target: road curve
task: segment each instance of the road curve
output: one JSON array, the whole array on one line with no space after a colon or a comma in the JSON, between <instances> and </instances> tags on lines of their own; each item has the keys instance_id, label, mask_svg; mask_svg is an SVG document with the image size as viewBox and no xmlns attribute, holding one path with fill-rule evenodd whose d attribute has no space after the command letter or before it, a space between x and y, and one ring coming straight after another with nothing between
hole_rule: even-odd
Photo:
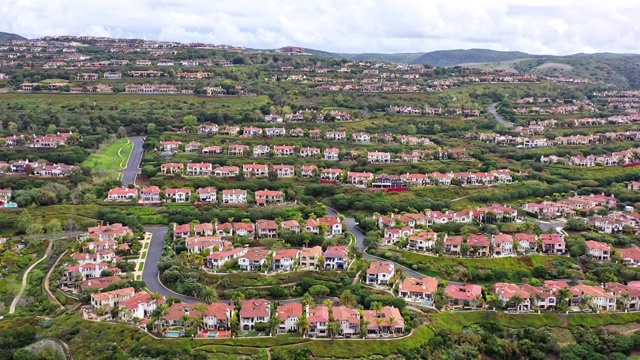
<instances>
[{"instance_id":1,"label":"road curve","mask_svg":"<svg viewBox=\"0 0 640 360\"><path fill-rule=\"evenodd\" d=\"M150 226L144 228L144 230L151 233L152 235L146 258L142 276L142 280L145 282L147 289L153 292L157 292L167 297L171 296L180 298L182 302L189 303L193 303L198 300L195 298L177 293L165 287L159 280L159 272L157 264L161 260L163 251L163 245L165 237L168 231L168 227L164 226Z\"/></svg>"},{"instance_id":2,"label":"road curve","mask_svg":"<svg viewBox=\"0 0 640 360\"><path fill-rule=\"evenodd\" d=\"M391 261L389 260L380 258L366 253L366 249L364 245L364 241L365 233L358 227L354 218L349 218L345 217L343 222L349 232L350 232L355 236L356 240L356 244L359 249L363 252L363 257L367 259L373 260L384 261ZM403 270L404 274L416 278L423 278L425 275L394 262L396 268L399 268ZM333 208L326 206L327 213L331 216L339 216L339 213Z\"/></svg>"},{"instance_id":3,"label":"road curve","mask_svg":"<svg viewBox=\"0 0 640 360\"><path fill-rule=\"evenodd\" d=\"M487 111L493 115L498 122L509 128L511 128L515 126L515 124L504 119L501 115L497 113L495 105L497 104L493 103L487 109Z\"/></svg>"},{"instance_id":4,"label":"road curve","mask_svg":"<svg viewBox=\"0 0 640 360\"><path fill-rule=\"evenodd\" d=\"M140 172L140 166L143 154L143 145L144 141L142 136L137 136L128 138L133 142L133 147L127 166L123 172L122 182L125 187L135 182L136 177Z\"/></svg>"},{"instance_id":5,"label":"road curve","mask_svg":"<svg viewBox=\"0 0 640 360\"><path fill-rule=\"evenodd\" d=\"M40 263L51 255L53 248L53 241L49 241L49 244L44 256L37 261L28 268L26 270L24 274L22 279L21 288L18 293L13 300L10 306L8 314L14 314L18 302L21 297L26 289L28 277L31 270Z\"/></svg>"}]
</instances>

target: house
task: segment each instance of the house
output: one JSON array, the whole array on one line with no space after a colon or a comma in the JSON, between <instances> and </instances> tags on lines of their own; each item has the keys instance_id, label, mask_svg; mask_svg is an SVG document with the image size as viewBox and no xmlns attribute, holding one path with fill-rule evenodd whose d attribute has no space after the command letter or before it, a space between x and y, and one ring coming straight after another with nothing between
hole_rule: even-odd
<instances>
[{"instance_id":1,"label":"house","mask_svg":"<svg viewBox=\"0 0 640 360\"><path fill-rule=\"evenodd\" d=\"M327 233L326 231L325 236L332 237L336 235L341 235L343 231L342 224L339 219L339 218L328 216L324 217L321 217L316 220L320 223L323 223L327 225Z\"/></svg>"},{"instance_id":2,"label":"house","mask_svg":"<svg viewBox=\"0 0 640 360\"><path fill-rule=\"evenodd\" d=\"M121 303L134 297L135 291L134 287L128 287L119 289L107 292L97 293L91 295L91 304L94 308L109 309L116 307L119 307Z\"/></svg>"},{"instance_id":3,"label":"house","mask_svg":"<svg viewBox=\"0 0 640 360\"><path fill-rule=\"evenodd\" d=\"M493 254L495 257L504 256L510 256L514 254L513 247L513 237L508 234L496 234L498 235L493 235L492 239L493 249L494 247Z\"/></svg>"},{"instance_id":4,"label":"house","mask_svg":"<svg viewBox=\"0 0 640 360\"><path fill-rule=\"evenodd\" d=\"M629 191L630 190L634 190L632 191L640 190L640 181L633 181L629 183L627 187Z\"/></svg>"},{"instance_id":5,"label":"house","mask_svg":"<svg viewBox=\"0 0 640 360\"><path fill-rule=\"evenodd\" d=\"M266 264L267 256L271 253L271 249L256 247L258 248L249 248L245 254L239 257L238 262L240 269L247 271L257 271L261 270L262 266Z\"/></svg>"},{"instance_id":6,"label":"house","mask_svg":"<svg viewBox=\"0 0 640 360\"><path fill-rule=\"evenodd\" d=\"M406 173L408 174L404 174L400 175L400 178L403 183L403 187L412 186L428 186L430 182L429 178L426 174L422 174L416 173L417 174L412 174Z\"/></svg>"},{"instance_id":7,"label":"house","mask_svg":"<svg viewBox=\"0 0 640 360\"><path fill-rule=\"evenodd\" d=\"M537 307L541 309L550 309L556 306L557 302L557 299L554 293L548 289L541 287L535 287L524 282L520 287L529 294L529 298L532 306Z\"/></svg>"},{"instance_id":8,"label":"house","mask_svg":"<svg viewBox=\"0 0 640 360\"><path fill-rule=\"evenodd\" d=\"M299 258L301 251L300 249L292 248L284 248L276 251L273 257L273 271L289 271L293 270Z\"/></svg>"},{"instance_id":9,"label":"house","mask_svg":"<svg viewBox=\"0 0 640 360\"><path fill-rule=\"evenodd\" d=\"M187 166L186 175L189 176L210 176L212 172L212 164L210 163L188 163Z\"/></svg>"},{"instance_id":10,"label":"house","mask_svg":"<svg viewBox=\"0 0 640 360\"><path fill-rule=\"evenodd\" d=\"M515 310L517 312L526 312L531 310L531 306L530 295L527 291L522 290L519 286L515 284L503 283L496 283L493 288L494 292L498 295L498 299L502 301L503 304L506 308ZM518 295L520 301L515 308L511 305L517 305L511 302L512 298L516 297Z\"/></svg>"},{"instance_id":11,"label":"house","mask_svg":"<svg viewBox=\"0 0 640 360\"><path fill-rule=\"evenodd\" d=\"M631 247L633 248L619 249L618 251L623 262L627 265L635 266L639 266L640 264L640 248L639 248Z\"/></svg>"},{"instance_id":12,"label":"house","mask_svg":"<svg viewBox=\"0 0 640 360\"><path fill-rule=\"evenodd\" d=\"M67 272L66 277L69 281L73 281L78 274L82 280L86 280L96 278L100 278L103 271L110 269L109 264L105 263L100 263L96 264L89 263L82 265L74 265L67 267Z\"/></svg>"},{"instance_id":13,"label":"house","mask_svg":"<svg viewBox=\"0 0 640 360\"><path fill-rule=\"evenodd\" d=\"M318 265L318 259L323 256L322 247L317 246L309 248L303 248L300 252L299 259L300 257L299 268L304 269L316 269Z\"/></svg>"},{"instance_id":14,"label":"house","mask_svg":"<svg viewBox=\"0 0 640 360\"><path fill-rule=\"evenodd\" d=\"M222 203L227 204L247 204L247 191L239 189L228 189L226 190L222 190Z\"/></svg>"},{"instance_id":15,"label":"house","mask_svg":"<svg viewBox=\"0 0 640 360\"><path fill-rule=\"evenodd\" d=\"M444 241L444 251L445 253L454 254L460 254L463 242L464 239L460 236L449 236L451 237L447 237Z\"/></svg>"},{"instance_id":16,"label":"house","mask_svg":"<svg viewBox=\"0 0 640 360\"><path fill-rule=\"evenodd\" d=\"M185 188L167 188L165 192L165 202L174 202L178 203L187 202L191 201L191 189Z\"/></svg>"},{"instance_id":17,"label":"house","mask_svg":"<svg viewBox=\"0 0 640 360\"><path fill-rule=\"evenodd\" d=\"M284 231L288 231L296 233L300 233L301 229L301 227L298 221L296 220L288 220L286 221L282 221L280 224L280 228L284 230Z\"/></svg>"},{"instance_id":18,"label":"house","mask_svg":"<svg viewBox=\"0 0 640 360\"><path fill-rule=\"evenodd\" d=\"M372 261L367 271L365 280L366 284L383 285L388 285L390 279L394 276L395 272L394 262L384 262Z\"/></svg>"},{"instance_id":19,"label":"house","mask_svg":"<svg viewBox=\"0 0 640 360\"><path fill-rule=\"evenodd\" d=\"M245 127L243 130L242 136L245 137L257 137L262 136L263 131L261 128L253 127Z\"/></svg>"},{"instance_id":20,"label":"house","mask_svg":"<svg viewBox=\"0 0 640 360\"><path fill-rule=\"evenodd\" d=\"M347 183L353 185L361 187L367 187L369 181L373 180L373 174L369 172L358 172L348 171L347 174Z\"/></svg>"},{"instance_id":21,"label":"house","mask_svg":"<svg viewBox=\"0 0 640 360\"><path fill-rule=\"evenodd\" d=\"M540 238L542 245L542 249L543 253L548 254L561 255L565 254L566 248L566 244L563 236L558 234L541 234Z\"/></svg>"},{"instance_id":22,"label":"house","mask_svg":"<svg viewBox=\"0 0 640 360\"><path fill-rule=\"evenodd\" d=\"M295 152L296 146L292 145L276 145L275 144L274 149L275 156L279 157L283 157L294 156ZM319 148L318 150L317 148L318 152L319 154Z\"/></svg>"},{"instance_id":23,"label":"house","mask_svg":"<svg viewBox=\"0 0 640 360\"><path fill-rule=\"evenodd\" d=\"M164 175L168 175L181 174L184 169L184 164L180 163L166 163L161 165L160 170Z\"/></svg>"},{"instance_id":24,"label":"house","mask_svg":"<svg viewBox=\"0 0 640 360\"><path fill-rule=\"evenodd\" d=\"M152 294L145 292L140 292L134 294L133 298L120 302L121 311L120 312L120 318L126 321L131 321L134 319L141 319L148 318L154 310L156 310L157 306L163 304L165 301L164 296L157 300L152 299Z\"/></svg>"},{"instance_id":25,"label":"house","mask_svg":"<svg viewBox=\"0 0 640 360\"><path fill-rule=\"evenodd\" d=\"M252 163L254 164L244 164L242 170L244 174L244 176L248 178L253 177L263 177L268 175L268 165L264 164L258 164Z\"/></svg>"},{"instance_id":26,"label":"house","mask_svg":"<svg viewBox=\"0 0 640 360\"><path fill-rule=\"evenodd\" d=\"M246 237L250 239L254 239L255 235L255 226L253 223L249 222L238 222L233 224L234 231L236 235L237 236L241 236Z\"/></svg>"},{"instance_id":27,"label":"house","mask_svg":"<svg viewBox=\"0 0 640 360\"><path fill-rule=\"evenodd\" d=\"M228 146L227 150L227 154L230 155L234 155L243 156L247 154L249 150L249 146L240 144L232 144Z\"/></svg>"},{"instance_id":28,"label":"house","mask_svg":"<svg viewBox=\"0 0 640 360\"><path fill-rule=\"evenodd\" d=\"M363 132L356 132L352 134L353 140L357 143L367 143L371 141L371 137L369 133Z\"/></svg>"},{"instance_id":29,"label":"house","mask_svg":"<svg viewBox=\"0 0 640 360\"><path fill-rule=\"evenodd\" d=\"M323 159L329 161L337 161L339 160L339 156L340 150L337 148L328 148L324 150L324 152Z\"/></svg>"},{"instance_id":30,"label":"house","mask_svg":"<svg viewBox=\"0 0 640 360\"><path fill-rule=\"evenodd\" d=\"M78 73L76 76L76 81L97 81L99 77L99 74L95 73Z\"/></svg>"},{"instance_id":31,"label":"house","mask_svg":"<svg viewBox=\"0 0 640 360\"><path fill-rule=\"evenodd\" d=\"M211 252L223 250L227 249L232 247L232 244L228 241L223 240L221 237L215 236L216 237L210 236L203 236L187 237L185 240L185 245L188 251L188 255L194 254L198 254L205 250L209 250ZM210 222L207 224L211 226ZM200 232L203 232L201 228ZM212 230L208 233L212 233Z\"/></svg>"},{"instance_id":32,"label":"house","mask_svg":"<svg viewBox=\"0 0 640 360\"><path fill-rule=\"evenodd\" d=\"M308 322L310 327L309 332L310 337L326 337L328 334L329 312L328 308L323 305L307 310Z\"/></svg>"},{"instance_id":33,"label":"house","mask_svg":"<svg viewBox=\"0 0 640 360\"><path fill-rule=\"evenodd\" d=\"M344 140L346 137L346 132L344 131L330 131L325 134L325 138L329 140ZM311 132L310 130L310 134L311 136Z\"/></svg>"},{"instance_id":34,"label":"house","mask_svg":"<svg viewBox=\"0 0 640 360\"><path fill-rule=\"evenodd\" d=\"M333 314L334 320L340 324L338 335L349 338L360 333L360 315L358 309L349 308L342 306L334 306L333 309Z\"/></svg>"},{"instance_id":35,"label":"house","mask_svg":"<svg viewBox=\"0 0 640 360\"><path fill-rule=\"evenodd\" d=\"M283 305L278 306L276 309L276 315L280 320L280 324L277 330L278 333L296 332L298 329L297 324L299 319L303 314L303 308L302 304L293 302Z\"/></svg>"},{"instance_id":36,"label":"house","mask_svg":"<svg viewBox=\"0 0 640 360\"><path fill-rule=\"evenodd\" d=\"M185 146L185 152L188 153L198 153L201 145L199 142L193 141L188 143Z\"/></svg>"},{"instance_id":37,"label":"house","mask_svg":"<svg viewBox=\"0 0 640 360\"><path fill-rule=\"evenodd\" d=\"M163 325L168 326L177 326L181 324L182 320L185 316L192 317L201 318L202 314L193 309L197 305L193 303L174 303L167 309L167 313L162 317L162 321Z\"/></svg>"},{"instance_id":38,"label":"house","mask_svg":"<svg viewBox=\"0 0 640 360\"><path fill-rule=\"evenodd\" d=\"M398 296L403 298L408 301L422 302L430 306L433 302L438 288L439 279L427 276L425 278L419 279L409 277L404 279L398 288Z\"/></svg>"},{"instance_id":39,"label":"house","mask_svg":"<svg viewBox=\"0 0 640 360\"><path fill-rule=\"evenodd\" d=\"M114 80L118 80L122 79L122 74L119 72L104 72L103 74L103 78L106 79Z\"/></svg>"},{"instance_id":40,"label":"house","mask_svg":"<svg viewBox=\"0 0 640 360\"><path fill-rule=\"evenodd\" d=\"M240 328L244 331L254 330L255 324L259 322L268 323L270 318L270 302L263 299L251 299L247 300L243 300L241 304L241 308L239 312Z\"/></svg>"},{"instance_id":41,"label":"house","mask_svg":"<svg viewBox=\"0 0 640 360\"><path fill-rule=\"evenodd\" d=\"M589 240L585 242L589 255L594 259L598 261L609 261L611 258L611 246L607 243Z\"/></svg>"},{"instance_id":42,"label":"house","mask_svg":"<svg viewBox=\"0 0 640 360\"><path fill-rule=\"evenodd\" d=\"M202 314L203 320L203 328L210 331L213 330L228 330L230 326L230 322L235 308L235 306L222 302L215 302L208 305L206 311Z\"/></svg>"},{"instance_id":43,"label":"house","mask_svg":"<svg viewBox=\"0 0 640 360\"><path fill-rule=\"evenodd\" d=\"M404 332L405 324L404 320L398 308L388 306L384 306L381 310L363 310L362 314L367 324L367 335L372 334L380 335L381 334L401 334Z\"/></svg>"},{"instance_id":44,"label":"house","mask_svg":"<svg viewBox=\"0 0 640 360\"><path fill-rule=\"evenodd\" d=\"M301 167L301 171L300 175L304 178L311 178L316 176L316 171L317 173L318 169L316 165L304 165Z\"/></svg>"},{"instance_id":45,"label":"house","mask_svg":"<svg viewBox=\"0 0 640 360\"><path fill-rule=\"evenodd\" d=\"M199 126L198 130L198 134L205 135L215 134L219 132L219 126L216 124L203 124Z\"/></svg>"},{"instance_id":46,"label":"house","mask_svg":"<svg viewBox=\"0 0 640 360\"><path fill-rule=\"evenodd\" d=\"M367 155L368 162L373 163L387 163L391 162L391 154L387 152L381 152L375 151L373 152L368 152L368 157Z\"/></svg>"},{"instance_id":47,"label":"house","mask_svg":"<svg viewBox=\"0 0 640 360\"><path fill-rule=\"evenodd\" d=\"M586 299L589 305L594 307L600 310L615 311L616 309L616 296L610 293L606 292L603 288L584 284L580 284L571 288L572 291L576 291L579 299Z\"/></svg>"},{"instance_id":48,"label":"house","mask_svg":"<svg viewBox=\"0 0 640 360\"><path fill-rule=\"evenodd\" d=\"M161 202L161 191L159 187L155 186L151 186L140 189L140 203L145 204L153 204Z\"/></svg>"},{"instance_id":49,"label":"house","mask_svg":"<svg viewBox=\"0 0 640 360\"><path fill-rule=\"evenodd\" d=\"M223 153L223 150L221 146L208 146L206 147L205 147L201 150L201 154L206 155L218 155Z\"/></svg>"},{"instance_id":50,"label":"house","mask_svg":"<svg viewBox=\"0 0 640 360\"><path fill-rule=\"evenodd\" d=\"M231 260L236 259L246 254L247 248L241 247L226 251L217 251L212 253L206 258L205 263L206 266L215 270L221 267Z\"/></svg>"},{"instance_id":51,"label":"house","mask_svg":"<svg viewBox=\"0 0 640 360\"><path fill-rule=\"evenodd\" d=\"M323 169L320 174L321 180L330 181L338 181L344 172L340 169L327 168L329 169Z\"/></svg>"},{"instance_id":52,"label":"house","mask_svg":"<svg viewBox=\"0 0 640 360\"><path fill-rule=\"evenodd\" d=\"M305 226L305 231L310 232L315 234L319 234L319 226L318 221L315 220L317 219L310 218L306 221Z\"/></svg>"},{"instance_id":53,"label":"house","mask_svg":"<svg viewBox=\"0 0 640 360\"><path fill-rule=\"evenodd\" d=\"M295 175L295 166L293 165L285 165L279 164L281 165L273 165L273 169L276 173L279 179L280 178L287 178L294 177Z\"/></svg>"},{"instance_id":54,"label":"house","mask_svg":"<svg viewBox=\"0 0 640 360\"><path fill-rule=\"evenodd\" d=\"M106 201L129 201L133 200L137 198L138 193L137 189L133 188L131 189L123 187L120 187L109 190L108 195Z\"/></svg>"},{"instance_id":55,"label":"house","mask_svg":"<svg viewBox=\"0 0 640 360\"><path fill-rule=\"evenodd\" d=\"M325 269L334 270L343 270L347 268L348 257L349 251L347 246L330 246L324 251L325 265Z\"/></svg>"},{"instance_id":56,"label":"house","mask_svg":"<svg viewBox=\"0 0 640 360\"><path fill-rule=\"evenodd\" d=\"M372 183L371 182L371 187L375 189L381 189L398 188L403 187L404 184L400 176L396 175L381 174L376 176Z\"/></svg>"},{"instance_id":57,"label":"house","mask_svg":"<svg viewBox=\"0 0 640 360\"><path fill-rule=\"evenodd\" d=\"M277 231L279 227L275 221L271 220L256 220L256 226L258 237L277 238L278 236Z\"/></svg>"},{"instance_id":58,"label":"house","mask_svg":"<svg viewBox=\"0 0 640 360\"><path fill-rule=\"evenodd\" d=\"M111 284L123 282L128 282L128 279L124 279L118 276L109 276L107 277L102 277L90 279L83 281L80 286L80 289L93 289L101 291L110 286Z\"/></svg>"},{"instance_id":59,"label":"house","mask_svg":"<svg viewBox=\"0 0 640 360\"><path fill-rule=\"evenodd\" d=\"M217 203L217 189L213 187L206 187L202 188L198 188L197 190L199 202L210 203Z\"/></svg>"},{"instance_id":60,"label":"house","mask_svg":"<svg viewBox=\"0 0 640 360\"><path fill-rule=\"evenodd\" d=\"M179 141L163 141L162 143L161 141L162 148L160 149L166 153L176 153L179 148L179 147L182 143Z\"/></svg>"},{"instance_id":61,"label":"house","mask_svg":"<svg viewBox=\"0 0 640 360\"><path fill-rule=\"evenodd\" d=\"M407 248L411 250L420 251L429 251L434 249L438 238L438 234L433 232L422 232L408 237L408 243Z\"/></svg>"},{"instance_id":62,"label":"house","mask_svg":"<svg viewBox=\"0 0 640 360\"><path fill-rule=\"evenodd\" d=\"M537 239L536 235L532 234L520 233L516 233L515 235L517 250L524 253L535 252L537 251Z\"/></svg>"},{"instance_id":63,"label":"house","mask_svg":"<svg viewBox=\"0 0 640 360\"><path fill-rule=\"evenodd\" d=\"M481 234L472 234L468 236L467 243L470 247L475 256L490 256L490 241L485 235Z\"/></svg>"},{"instance_id":64,"label":"house","mask_svg":"<svg viewBox=\"0 0 640 360\"><path fill-rule=\"evenodd\" d=\"M228 178L238 176L240 171L239 167L235 166L220 166L214 170L214 176L217 177L224 177Z\"/></svg>"},{"instance_id":65,"label":"house","mask_svg":"<svg viewBox=\"0 0 640 360\"><path fill-rule=\"evenodd\" d=\"M174 239L177 238L184 238L188 237L191 233L191 225L189 224L180 224L182 225L175 224L174 227L173 235Z\"/></svg>"},{"instance_id":66,"label":"house","mask_svg":"<svg viewBox=\"0 0 640 360\"><path fill-rule=\"evenodd\" d=\"M100 241L113 240L117 238L128 236L132 236L134 234L128 226L124 226L120 223L112 223L114 224L101 225L93 227L89 227L87 231L88 233L88 237L92 239L96 239Z\"/></svg>"},{"instance_id":67,"label":"house","mask_svg":"<svg viewBox=\"0 0 640 360\"><path fill-rule=\"evenodd\" d=\"M482 298L482 288L480 285L472 284L448 284L445 289L445 294L447 297L449 305L475 306L479 305Z\"/></svg>"},{"instance_id":68,"label":"house","mask_svg":"<svg viewBox=\"0 0 640 360\"><path fill-rule=\"evenodd\" d=\"M284 201L284 194L282 191L266 190L260 190L255 192L255 201L257 205L279 204Z\"/></svg>"},{"instance_id":69,"label":"house","mask_svg":"<svg viewBox=\"0 0 640 360\"><path fill-rule=\"evenodd\" d=\"M305 158L310 157L314 157L319 156L321 152L319 148L311 147L304 147L300 149L299 156Z\"/></svg>"},{"instance_id":70,"label":"house","mask_svg":"<svg viewBox=\"0 0 640 360\"><path fill-rule=\"evenodd\" d=\"M253 156L256 157L262 157L267 156L269 155L271 150L269 146L267 145L255 145L253 148Z\"/></svg>"},{"instance_id":71,"label":"house","mask_svg":"<svg viewBox=\"0 0 640 360\"><path fill-rule=\"evenodd\" d=\"M280 128L266 128L265 127L264 132L267 137L281 137L286 136L286 129L282 127Z\"/></svg>"}]
</instances>

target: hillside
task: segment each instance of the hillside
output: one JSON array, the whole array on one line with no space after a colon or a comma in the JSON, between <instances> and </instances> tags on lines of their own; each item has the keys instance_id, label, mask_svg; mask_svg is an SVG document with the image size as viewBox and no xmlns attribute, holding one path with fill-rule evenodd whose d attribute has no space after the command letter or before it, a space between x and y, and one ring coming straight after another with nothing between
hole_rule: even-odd
<instances>
[{"instance_id":1,"label":"hillside","mask_svg":"<svg viewBox=\"0 0 640 360\"><path fill-rule=\"evenodd\" d=\"M16 40L26 40L26 38L16 34L3 32L0 32L0 43L9 42L7 41Z\"/></svg>"}]
</instances>

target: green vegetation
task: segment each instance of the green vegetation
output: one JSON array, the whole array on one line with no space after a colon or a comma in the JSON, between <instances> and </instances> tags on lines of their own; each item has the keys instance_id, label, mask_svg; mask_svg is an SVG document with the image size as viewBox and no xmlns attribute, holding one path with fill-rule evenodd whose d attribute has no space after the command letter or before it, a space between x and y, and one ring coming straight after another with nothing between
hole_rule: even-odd
<instances>
[{"instance_id":1,"label":"green vegetation","mask_svg":"<svg viewBox=\"0 0 640 360\"><path fill-rule=\"evenodd\" d=\"M101 145L101 148L96 152L90 155L88 159L83 162L81 166L86 166L92 168L94 174L101 176L105 176L114 178L118 178L120 171L125 168L132 150L133 150L133 142L126 139L121 139L107 145Z\"/></svg>"}]
</instances>

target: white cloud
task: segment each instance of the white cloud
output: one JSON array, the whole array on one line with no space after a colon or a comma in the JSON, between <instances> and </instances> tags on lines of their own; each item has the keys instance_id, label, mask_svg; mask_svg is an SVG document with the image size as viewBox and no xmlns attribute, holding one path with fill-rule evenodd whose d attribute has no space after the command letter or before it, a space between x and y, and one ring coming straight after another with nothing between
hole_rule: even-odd
<instances>
[{"instance_id":1,"label":"white cloud","mask_svg":"<svg viewBox=\"0 0 640 360\"><path fill-rule=\"evenodd\" d=\"M0 30L17 33L32 38L48 35L89 35L130 37L188 42L193 41L240 45L255 48L274 48L290 45L340 52L411 52L466 48L489 48L499 50L516 50L534 53L565 54L580 52L640 52L640 25L634 20L640 17L639 1L549 0L495 0L490 1L462 0L246 0L112 0L105 2L78 0L12 0L10 5L0 1Z\"/></svg>"}]
</instances>

